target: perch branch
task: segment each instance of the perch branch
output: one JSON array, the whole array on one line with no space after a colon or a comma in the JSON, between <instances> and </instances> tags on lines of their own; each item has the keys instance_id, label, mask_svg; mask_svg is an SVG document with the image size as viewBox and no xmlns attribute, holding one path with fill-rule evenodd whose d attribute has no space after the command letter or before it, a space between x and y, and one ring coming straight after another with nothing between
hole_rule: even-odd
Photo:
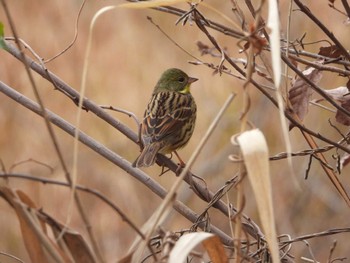
<instances>
[{"instance_id":1,"label":"perch branch","mask_svg":"<svg viewBox=\"0 0 350 263\"><path fill-rule=\"evenodd\" d=\"M162 198L166 196L167 192L163 187L141 170L132 167L131 163L93 139L79 130L78 140L91 149L116 165L134 177L148 187L154 193ZM7 96L19 103L23 106L41 116L43 115L38 104L32 101L0 81L0 91ZM52 123L72 136L74 136L75 131L75 127L66 121L50 111L46 109L48 120ZM174 204L174 209L193 223L197 219L197 215L181 202L177 200ZM215 226L212 226L212 231L219 236L224 244L228 245L232 245L232 239ZM225 213L227 209L226 205L224 205ZM164 158L169 159L164 156ZM171 162L175 165L175 163Z\"/></svg>"},{"instance_id":2,"label":"perch branch","mask_svg":"<svg viewBox=\"0 0 350 263\"><path fill-rule=\"evenodd\" d=\"M83 105L86 110L90 111L100 118L108 123L134 142L138 144L138 135L118 120L114 118L102 109L98 105L86 98L83 99ZM69 86L59 78L48 70L44 70L39 64L27 57L26 57L31 68L40 75L49 81L54 81L56 87L64 94L73 99L73 102L79 99L79 93ZM190 178L194 177L191 172L188 172L185 180L189 185L197 190L202 195L198 196L204 201L209 202L212 198L215 195L205 187ZM245 231L255 238L262 238L263 235L257 224L248 217L249 216L244 215L245 221ZM162 155L158 154L157 157L161 165L167 167L176 174L178 166L168 158ZM227 209L227 204L220 200L213 206L229 217ZM18 58L18 50L8 43L8 50L14 57ZM119 166L124 170L129 173L133 168L123 166ZM233 214L237 213L233 206L230 205ZM145 183L145 179L138 179L143 183ZM350 152L346 147L346 148Z\"/></svg>"}]
</instances>

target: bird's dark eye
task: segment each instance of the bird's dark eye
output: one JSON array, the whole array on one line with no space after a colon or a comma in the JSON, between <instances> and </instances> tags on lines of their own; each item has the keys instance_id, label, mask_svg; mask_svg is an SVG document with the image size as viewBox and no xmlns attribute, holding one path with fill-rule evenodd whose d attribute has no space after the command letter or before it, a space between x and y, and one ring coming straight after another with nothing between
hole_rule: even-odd
<instances>
[{"instance_id":1,"label":"bird's dark eye","mask_svg":"<svg viewBox=\"0 0 350 263\"><path fill-rule=\"evenodd\" d=\"M185 78L183 77L181 77L177 80L182 83L185 81Z\"/></svg>"}]
</instances>

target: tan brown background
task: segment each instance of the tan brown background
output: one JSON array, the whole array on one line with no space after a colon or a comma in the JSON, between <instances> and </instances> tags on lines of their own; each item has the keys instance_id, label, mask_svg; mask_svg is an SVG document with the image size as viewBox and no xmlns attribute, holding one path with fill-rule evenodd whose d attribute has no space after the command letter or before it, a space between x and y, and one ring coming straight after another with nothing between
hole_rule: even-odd
<instances>
[{"instance_id":1,"label":"tan brown background","mask_svg":"<svg viewBox=\"0 0 350 263\"><path fill-rule=\"evenodd\" d=\"M236 92L237 96L193 168L193 172L206 180L211 190L216 190L235 174L236 166L230 163L227 156L235 151L230 143L230 137L241 129L239 119L242 108L241 90L243 82L225 75L213 75L212 70L204 66L195 66L187 63L194 60L169 41L145 16L150 16L181 46L196 57L200 57L195 41L209 43L195 25L175 26L176 16L151 10L133 10L120 8L103 15L96 24L88 73L87 97L99 104L110 105L133 112L140 118L154 86L162 71L170 67L177 67L200 79L191 89L198 105L197 125L192 139L187 147L180 152L183 159L187 160L230 92ZM349 225L349 210L316 162L312 165L308 181L303 179L309 158L293 158L294 176L290 172L286 161L272 162L272 177L277 228L279 234L288 234L294 237ZM46 168L34 163L28 163L15 167L13 171L55 179L65 180L43 120L0 93L0 158L7 169L18 162L30 159L42 162L55 169L52 174ZM74 36L74 25L81 1L36 1L11 0L7 1L19 35L44 59L50 58L65 48ZM102 158L84 146L80 146L79 161L79 183L97 189L114 201L126 214L140 226L146 221L160 202L159 198L125 172ZM109 208L94 198L84 194L82 196L103 253L109 263L124 255L136 234ZM81 15L77 42L63 55L47 64L48 68L73 87L79 90L89 25L94 14L103 6L122 3L121 1L88 1ZM42 209L64 223L68 212L69 191L64 188L25 181L10 179L10 186L24 190ZM286 150L282 139L277 111L262 94L251 87L252 104L249 119L265 133L272 155ZM139 152L139 148L117 131L91 114L84 112L81 119L82 130L131 162L135 159ZM28 262L17 219L14 213L4 201L0 200L0 251L15 255ZM22 65L5 51L0 50L0 79L28 97L34 98L32 90ZM75 122L77 107L38 75L34 76L46 107L70 122ZM349 28L342 24L345 17L327 7L327 1L304 1L349 49ZM310 244L316 259L325 260L334 239L338 240L334 255L350 257L349 246L349 234L313 239ZM302 13L294 12L292 19L291 40L300 37L306 32L306 42L324 39L323 35ZM309 127L335 139L339 135L327 124L328 118L335 119L332 114L311 106L306 122ZM73 139L58 129L54 128L67 164L71 170ZM226 47L231 57L240 58L245 56L238 52L237 40L212 31L221 45ZM196 198L184 184L180 198L194 210L200 213L206 204ZM190 227L191 223L174 213L163 227L169 230L180 230ZM168 189L174 181L174 175L168 173L159 178L160 167L153 167L144 170ZM255 220L259 220L251 190L247 184L245 213ZM346 84L344 79L325 74L319 86L326 88L333 88ZM298 130L294 129L290 134L294 152L308 148ZM230 1L214 1L205 1L232 18ZM294 244L294 255L310 257L307 246L302 243ZM282 31L286 32L288 1L281 1ZM230 26L223 18L205 8L200 8L208 18ZM75 211L70 227L84 234L84 228ZM136 131L136 126L130 118L118 113L110 113ZM215 221L217 212L212 211L213 222L229 234L228 221ZM12 36L4 11L0 8L0 19L5 25L5 36ZM340 177L345 186L349 190L349 170L345 169ZM306 46L309 52L317 52L321 44ZM206 56L203 61L218 63L217 59ZM292 175L300 185L300 190L293 184ZM235 204L235 195L233 190L229 198ZM185 3L178 7L189 8ZM8 262L4 259L0 256L0 262Z\"/></svg>"}]
</instances>

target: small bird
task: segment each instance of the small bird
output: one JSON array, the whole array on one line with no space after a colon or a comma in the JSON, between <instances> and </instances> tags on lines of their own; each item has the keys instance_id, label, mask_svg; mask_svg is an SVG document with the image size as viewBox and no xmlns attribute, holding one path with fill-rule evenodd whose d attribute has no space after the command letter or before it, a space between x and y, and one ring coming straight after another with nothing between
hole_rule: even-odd
<instances>
[{"instance_id":1,"label":"small bird","mask_svg":"<svg viewBox=\"0 0 350 263\"><path fill-rule=\"evenodd\" d=\"M185 146L191 137L195 126L197 108L193 97L190 92L190 85L199 79L190 77L180 69L172 68L165 71L161 76L155 87L150 100L144 114L144 118L140 130L140 136L144 147L141 153L132 165L135 167L148 167L154 164L157 153L166 154L174 152L178 157L176 150ZM179 158L181 166L184 165L183 161Z\"/></svg>"}]
</instances>

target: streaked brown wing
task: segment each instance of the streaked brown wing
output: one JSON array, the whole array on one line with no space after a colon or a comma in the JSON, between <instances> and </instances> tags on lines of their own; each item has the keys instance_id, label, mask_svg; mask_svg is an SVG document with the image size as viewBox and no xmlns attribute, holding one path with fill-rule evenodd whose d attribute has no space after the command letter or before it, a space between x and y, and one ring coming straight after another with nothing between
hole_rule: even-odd
<instances>
[{"instance_id":1,"label":"streaked brown wing","mask_svg":"<svg viewBox=\"0 0 350 263\"><path fill-rule=\"evenodd\" d=\"M189 118L193 113L191 109L191 98L187 98L187 96L180 94L166 92L161 92L154 95L151 100L146 110L143 122L141 131L143 140L145 145L155 142L163 141L166 137L180 133L181 128L185 125Z\"/></svg>"}]
</instances>

